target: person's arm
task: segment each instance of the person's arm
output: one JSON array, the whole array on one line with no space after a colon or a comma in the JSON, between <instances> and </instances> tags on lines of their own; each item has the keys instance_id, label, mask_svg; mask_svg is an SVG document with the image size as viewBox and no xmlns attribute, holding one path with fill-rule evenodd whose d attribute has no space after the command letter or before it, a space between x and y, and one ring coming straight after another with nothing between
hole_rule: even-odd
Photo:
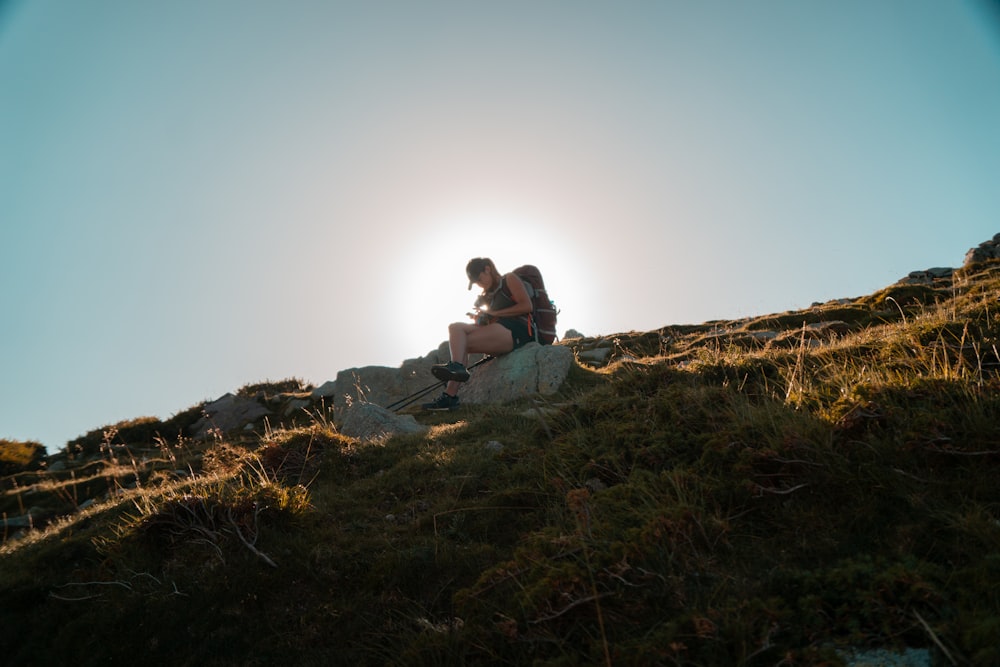
<instances>
[{"instance_id":1,"label":"person's arm","mask_svg":"<svg viewBox=\"0 0 1000 667\"><path fill-rule=\"evenodd\" d=\"M504 276L511 298L514 301L514 305L494 311L489 311L489 314L495 317L511 317L531 313L533 309L533 305L521 279L515 273L509 273Z\"/></svg>"}]
</instances>

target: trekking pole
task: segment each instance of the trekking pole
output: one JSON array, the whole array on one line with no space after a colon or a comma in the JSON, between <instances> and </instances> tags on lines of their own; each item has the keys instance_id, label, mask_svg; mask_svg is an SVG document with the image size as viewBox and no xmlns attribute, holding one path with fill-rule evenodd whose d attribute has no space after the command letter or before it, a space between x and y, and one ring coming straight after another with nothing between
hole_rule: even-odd
<instances>
[{"instance_id":1,"label":"trekking pole","mask_svg":"<svg viewBox=\"0 0 1000 667\"><path fill-rule=\"evenodd\" d=\"M385 410L396 411L411 404L429 393L439 387L447 384L447 381L439 381L434 384L402 398L395 402L385 406ZM470 370L482 364L495 358L494 356L487 356L468 367Z\"/></svg>"},{"instance_id":2,"label":"trekking pole","mask_svg":"<svg viewBox=\"0 0 1000 667\"><path fill-rule=\"evenodd\" d=\"M384 408L391 411L395 411L407 406L426 395L432 391L446 384L446 381L439 381L434 384L427 387L413 394L407 396L389 405Z\"/></svg>"}]
</instances>

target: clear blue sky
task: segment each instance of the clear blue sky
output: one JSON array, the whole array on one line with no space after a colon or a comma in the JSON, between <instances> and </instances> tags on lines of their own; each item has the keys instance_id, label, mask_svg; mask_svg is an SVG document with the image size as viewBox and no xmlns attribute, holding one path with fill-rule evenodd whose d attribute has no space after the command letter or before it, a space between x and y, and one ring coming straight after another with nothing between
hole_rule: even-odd
<instances>
[{"instance_id":1,"label":"clear blue sky","mask_svg":"<svg viewBox=\"0 0 1000 667\"><path fill-rule=\"evenodd\" d=\"M825 300L871 293L920 268L961 265L965 252L1000 230L1000 12L983 0L865 0L438 2L29 0L0 3L0 437L40 440L52 451L91 429L142 415L165 417L253 382L298 377L319 385L347 367L398 364L435 348L471 305L463 268L471 256L491 255L503 270L528 262L541 266L561 311L560 326L595 335L783 311Z\"/></svg>"}]
</instances>

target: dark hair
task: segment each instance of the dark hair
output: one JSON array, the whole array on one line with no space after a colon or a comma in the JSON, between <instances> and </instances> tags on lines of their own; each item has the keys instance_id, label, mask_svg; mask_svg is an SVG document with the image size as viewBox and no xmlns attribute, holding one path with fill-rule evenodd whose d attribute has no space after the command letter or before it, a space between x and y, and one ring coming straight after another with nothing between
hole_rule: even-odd
<instances>
[{"instance_id":1,"label":"dark hair","mask_svg":"<svg viewBox=\"0 0 1000 667\"><path fill-rule=\"evenodd\" d=\"M489 258L474 258L469 261L466 267L466 273L468 278L473 281L478 277L480 273L488 267L493 265L493 263Z\"/></svg>"},{"instance_id":2,"label":"dark hair","mask_svg":"<svg viewBox=\"0 0 1000 667\"><path fill-rule=\"evenodd\" d=\"M491 259L479 257L470 260L467 264L466 269L466 273L469 280L469 288L470 290L481 272L490 267L496 271L496 268Z\"/></svg>"}]
</instances>

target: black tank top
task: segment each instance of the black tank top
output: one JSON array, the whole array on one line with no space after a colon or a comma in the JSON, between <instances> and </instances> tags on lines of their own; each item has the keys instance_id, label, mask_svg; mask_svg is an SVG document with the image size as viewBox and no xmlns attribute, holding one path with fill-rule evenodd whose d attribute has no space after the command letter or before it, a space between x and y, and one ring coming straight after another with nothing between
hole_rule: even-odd
<instances>
[{"instance_id":1,"label":"black tank top","mask_svg":"<svg viewBox=\"0 0 1000 667\"><path fill-rule=\"evenodd\" d=\"M489 306L489 311L494 312L497 310L508 308L517 304L511 294L506 282L506 276L501 278L500 287L491 295ZM508 318L519 319L523 320L527 323L528 319L527 314L512 316L504 316L504 319Z\"/></svg>"}]
</instances>

